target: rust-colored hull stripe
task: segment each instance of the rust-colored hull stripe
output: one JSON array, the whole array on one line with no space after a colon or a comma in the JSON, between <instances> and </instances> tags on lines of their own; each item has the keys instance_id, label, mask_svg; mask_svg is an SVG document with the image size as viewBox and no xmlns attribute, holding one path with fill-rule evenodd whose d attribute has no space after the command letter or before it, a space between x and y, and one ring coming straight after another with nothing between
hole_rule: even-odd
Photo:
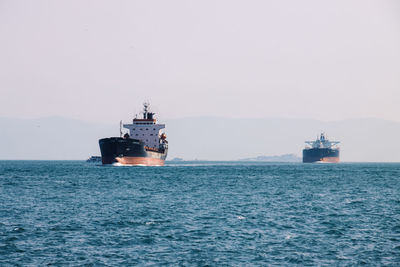
<instances>
[{"instance_id":1,"label":"rust-colored hull stripe","mask_svg":"<svg viewBox=\"0 0 400 267\"><path fill-rule=\"evenodd\" d=\"M338 163L339 161L339 157L326 157L324 158L323 158L319 161L330 163Z\"/></svg>"},{"instance_id":2,"label":"rust-colored hull stripe","mask_svg":"<svg viewBox=\"0 0 400 267\"><path fill-rule=\"evenodd\" d=\"M164 164L164 160L155 158L145 157L131 157L125 156L127 157L117 157L116 159L120 164L127 165L147 166L163 166Z\"/></svg>"}]
</instances>

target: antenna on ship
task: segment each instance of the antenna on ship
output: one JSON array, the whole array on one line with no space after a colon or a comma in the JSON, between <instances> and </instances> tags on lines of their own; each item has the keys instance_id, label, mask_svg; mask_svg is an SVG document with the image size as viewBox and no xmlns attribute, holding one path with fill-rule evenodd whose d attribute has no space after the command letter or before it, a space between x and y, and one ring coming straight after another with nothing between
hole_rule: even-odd
<instances>
[{"instance_id":1,"label":"antenna on ship","mask_svg":"<svg viewBox=\"0 0 400 267\"><path fill-rule=\"evenodd\" d=\"M120 122L120 137L122 137L122 119Z\"/></svg>"},{"instance_id":2,"label":"antenna on ship","mask_svg":"<svg viewBox=\"0 0 400 267\"><path fill-rule=\"evenodd\" d=\"M144 106L143 117L144 115L143 119L147 119L148 113L149 104L148 102L144 102L143 104Z\"/></svg>"}]
</instances>

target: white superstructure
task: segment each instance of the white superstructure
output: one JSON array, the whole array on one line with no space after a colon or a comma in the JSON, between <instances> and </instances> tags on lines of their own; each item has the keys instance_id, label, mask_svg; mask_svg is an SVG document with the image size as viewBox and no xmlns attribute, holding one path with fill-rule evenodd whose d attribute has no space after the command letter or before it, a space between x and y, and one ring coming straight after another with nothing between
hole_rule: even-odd
<instances>
[{"instance_id":1,"label":"white superstructure","mask_svg":"<svg viewBox=\"0 0 400 267\"><path fill-rule=\"evenodd\" d=\"M308 148L333 148L337 146L340 142L338 141L329 141L326 137L325 133L321 133L320 137L316 137L318 138L314 141L306 141L305 143L309 146L311 146Z\"/></svg>"},{"instance_id":2,"label":"white superstructure","mask_svg":"<svg viewBox=\"0 0 400 267\"><path fill-rule=\"evenodd\" d=\"M129 130L130 138L140 140L145 143L146 147L154 149L159 149L161 144L165 142L166 135L161 130L165 128L165 124L158 124L154 116L156 114L149 111L149 104L144 102L143 119L139 119L135 118L132 124L123 124L123 127Z\"/></svg>"}]
</instances>

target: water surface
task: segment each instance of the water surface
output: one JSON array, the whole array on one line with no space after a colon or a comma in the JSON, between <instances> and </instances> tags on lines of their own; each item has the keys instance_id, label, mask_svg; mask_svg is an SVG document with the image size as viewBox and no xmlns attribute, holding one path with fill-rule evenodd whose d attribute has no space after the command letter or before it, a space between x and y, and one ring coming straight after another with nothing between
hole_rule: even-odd
<instances>
[{"instance_id":1,"label":"water surface","mask_svg":"<svg viewBox=\"0 0 400 267\"><path fill-rule=\"evenodd\" d=\"M107 167L76 161L0 161L0 266L86 265L101 266L142 265L190 265L204 266L283 265L400 265L400 164L300 164L221 162L186 162L159 167Z\"/></svg>"}]
</instances>

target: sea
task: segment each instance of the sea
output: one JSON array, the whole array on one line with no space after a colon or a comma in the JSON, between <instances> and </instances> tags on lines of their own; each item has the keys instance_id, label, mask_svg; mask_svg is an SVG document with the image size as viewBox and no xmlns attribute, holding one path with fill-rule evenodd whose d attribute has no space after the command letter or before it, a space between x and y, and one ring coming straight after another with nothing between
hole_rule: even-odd
<instances>
[{"instance_id":1,"label":"sea","mask_svg":"<svg viewBox=\"0 0 400 267\"><path fill-rule=\"evenodd\" d=\"M162 167L143 167L103 166L82 161L0 161L0 266L359 266L400 266L400 163L356 163L322 164L241 162L170 162Z\"/></svg>"}]
</instances>

